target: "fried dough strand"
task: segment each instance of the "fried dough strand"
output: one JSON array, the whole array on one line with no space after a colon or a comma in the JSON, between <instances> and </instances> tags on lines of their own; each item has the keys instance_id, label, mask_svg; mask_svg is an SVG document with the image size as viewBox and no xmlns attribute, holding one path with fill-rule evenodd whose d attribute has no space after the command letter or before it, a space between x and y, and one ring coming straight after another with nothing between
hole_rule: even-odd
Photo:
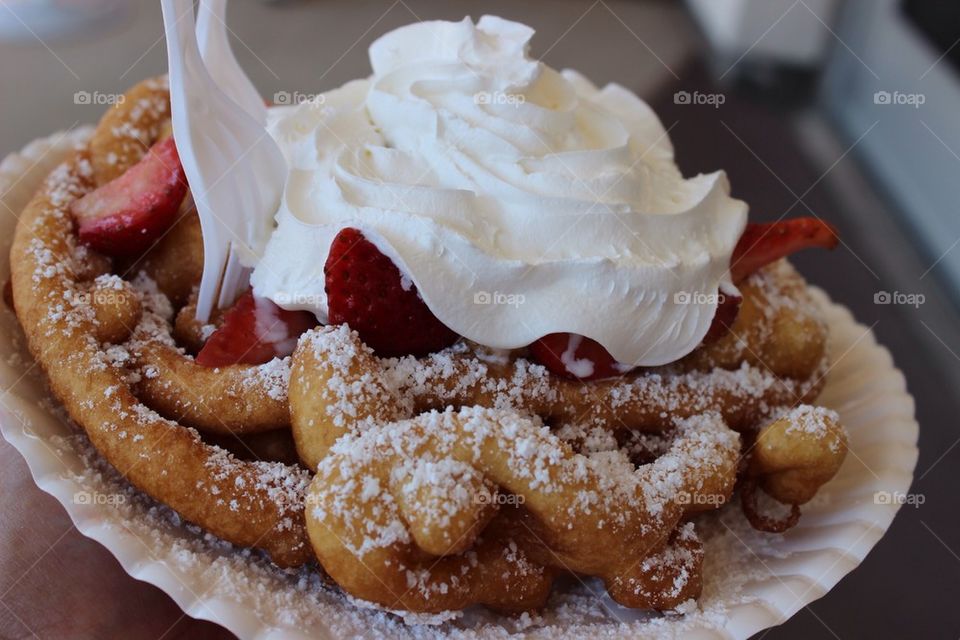
<instances>
[{"instance_id":1,"label":"fried dough strand","mask_svg":"<svg viewBox=\"0 0 960 640\"><path fill-rule=\"evenodd\" d=\"M74 263L75 237L68 205L93 187L93 173L87 156L81 151L53 172L22 214L15 233L11 256L15 306L31 352L47 374L51 388L74 420L84 428L93 444L114 467L140 489L221 538L242 546L257 546L267 551L278 565L299 565L313 558L304 528L302 495L309 476L296 468L277 464L240 462L223 450L203 443L197 433L159 415L136 399L125 379L127 372L113 365L96 338L98 329L93 308L81 302L67 307L67 300L81 300Z\"/></svg>"},{"instance_id":2,"label":"fried dough strand","mask_svg":"<svg viewBox=\"0 0 960 640\"><path fill-rule=\"evenodd\" d=\"M217 434L250 434L286 428L290 423L286 389L289 364L277 359L263 365L234 365L216 368L202 366L171 343L163 342L153 336L136 342L130 349L142 374L135 388L138 396L148 405L162 415L176 418L179 422L205 432Z\"/></svg>"},{"instance_id":3,"label":"fried dough strand","mask_svg":"<svg viewBox=\"0 0 960 640\"><path fill-rule=\"evenodd\" d=\"M154 142L167 132L170 116L169 88L166 76L160 76L137 83L125 93L122 99L113 104L102 117L89 142L91 167L94 186L102 186L118 177L139 161Z\"/></svg>"},{"instance_id":4,"label":"fried dough strand","mask_svg":"<svg viewBox=\"0 0 960 640\"><path fill-rule=\"evenodd\" d=\"M636 468L625 455L592 458L578 454L540 422L512 411L475 407L420 414L407 420L394 420L413 408L390 389L389 372L347 327L328 327L306 333L295 354L290 396L295 438L300 452L309 447L319 463L308 497L307 525L313 547L326 571L352 595L393 608L433 612L479 604L508 609L500 574L477 562L474 542L487 554L485 536L498 493L513 496L521 507L509 521L515 532L501 551L511 557L508 583L524 594L542 594L542 580L558 570L602 577L612 598L628 607L669 608L699 594L700 550L692 529L677 530L684 517L708 504L721 505L732 493L740 448L738 436L715 413L677 421L671 433L672 445L655 462ZM321 436L310 444L303 442L305 433ZM544 601L521 600L524 608ZM499 523L493 534L499 538L505 524Z\"/></svg>"}]
</instances>

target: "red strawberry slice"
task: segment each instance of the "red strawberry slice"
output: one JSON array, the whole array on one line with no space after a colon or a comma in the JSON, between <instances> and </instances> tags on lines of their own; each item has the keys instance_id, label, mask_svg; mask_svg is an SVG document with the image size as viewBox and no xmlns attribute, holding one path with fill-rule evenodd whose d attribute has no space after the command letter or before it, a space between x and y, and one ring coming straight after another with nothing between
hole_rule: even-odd
<instances>
[{"instance_id":1,"label":"red strawberry slice","mask_svg":"<svg viewBox=\"0 0 960 640\"><path fill-rule=\"evenodd\" d=\"M702 344L713 342L727 334L730 330L738 315L742 301L742 296L731 293L723 293L721 290L717 308L714 316L708 331L703 339Z\"/></svg>"},{"instance_id":2,"label":"red strawberry slice","mask_svg":"<svg viewBox=\"0 0 960 640\"><path fill-rule=\"evenodd\" d=\"M770 223L749 223L734 250L731 260L731 276L734 283L740 282L765 265L803 249L817 247L832 249L836 247L840 239L835 228L826 222L814 217L803 217Z\"/></svg>"},{"instance_id":3,"label":"red strawberry slice","mask_svg":"<svg viewBox=\"0 0 960 640\"><path fill-rule=\"evenodd\" d=\"M334 237L324 268L329 321L332 325L345 323L358 333L363 341L381 356L423 355L447 347L456 341L458 335L439 321L420 297L415 286L403 277L396 265L355 228L344 228Z\"/></svg>"},{"instance_id":4,"label":"red strawberry slice","mask_svg":"<svg viewBox=\"0 0 960 640\"><path fill-rule=\"evenodd\" d=\"M534 359L555 374L567 378L583 380L593 380L622 375L630 371L634 367L617 362L600 343L580 335L569 333L556 333L546 335L528 347Z\"/></svg>"},{"instance_id":5,"label":"red strawberry slice","mask_svg":"<svg viewBox=\"0 0 960 640\"><path fill-rule=\"evenodd\" d=\"M172 138L167 138L153 146L139 162L117 178L74 202L70 208L77 221L80 241L100 252L112 256L135 256L141 254L171 226L187 190L187 182Z\"/></svg>"},{"instance_id":6,"label":"red strawberry slice","mask_svg":"<svg viewBox=\"0 0 960 640\"><path fill-rule=\"evenodd\" d=\"M217 367L235 364L262 364L276 357L284 357L293 353L300 335L318 324L316 318L312 313L304 311L288 311L282 309L268 299L256 297L248 289L224 315L221 326L211 335L196 357L197 364L209 367Z\"/></svg>"}]
</instances>

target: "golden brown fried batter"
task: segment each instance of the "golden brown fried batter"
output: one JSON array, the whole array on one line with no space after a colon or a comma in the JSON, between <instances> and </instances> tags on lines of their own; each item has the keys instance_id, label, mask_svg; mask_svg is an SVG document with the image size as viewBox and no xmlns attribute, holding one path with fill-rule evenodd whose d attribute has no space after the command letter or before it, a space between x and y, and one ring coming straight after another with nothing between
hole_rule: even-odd
<instances>
[{"instance_id":1,"label":"golden brown fried batter","mask_svg":"<svg viewBox=\"0 0 960 640\"><path fill-rule=\"evenodd\" d=\"M140 298L128 282L116 276L100 276L93 282L91 287L85 294L94 313L95 335L97 340L102 343L118 344L126 341L132 334L140 319L142 311Z\"/></svg>"},{"instance_id":2,"label":"golden brown fried batter","mask_svg":"<svg viewBox=\"0 0 960 640\"><path fill-rule=\"evenodd\" d=\"M176 308L186 304L200 280L203 264L203 248L199 217L194 207L192 198L188 195L181 206L177 221L143 257L122 267L122 272L133 275L142 271L156 283L159 290L164 293Z\"/></svg>"},{"instance_id":3,"label":"golden brown fried batter","mask_svg":"<svg viewBox=\"0 0 960 640\"><path fill-rule=\"evenodd\" d=\"M714 342L701 347L679 362L682 368L708 371L714 368L736 369L745 362L780 377L804 379L814 374L826 356L826 329L817 312L817 307L807 292L805 280L785 261L781 260L760 270L740 285L743 301L737 317L729 332Z\"/></svg>"},{"instance_id":4,"label":"golden brown fried batter","mask_svg":"<svg viewBox=\"0 0 960 640\"><path fill-rule=\"evenodd\" d=\"M219 308L212 311L210 320L207 324L199 321L196 316L196 306L197 290L195 289L184 306L176 313L172 334L177 344L183 348L192 355L197 355L209 336L220 324L222 320L222 312Z\"/></svg>"},{"instance_id":5,"label":"golden brown fried batter","mask_svg":"<svg viewBox=\"0 0 960 640\"><path fill-rule=\"evenodd\" d=\"M301 342L293 359L306 359L293 376L307 378L290 389L296 435L322 428L344 434L326 450L313 452L320 460L308 497L307 526L314 549L327 572L352 595L393 609L433 612L481 604L505 609L503 571L524 590L542 595L541 582L554 569L602 577L612 597L627 607L669 608L699 594L700 548L691 528L677 529L684 517L708 502L721 505L732 493L740 447L739 437L712 414L677 422L668 451L654 462L637 468L628 459L592 458L577 454L547 428L510 410L473 408L426 413L402 421L388 421L405 409L389 391L389 373L354 335L342 327L310 331ZM512 522L525 528L528 534L509 537L500 552L511 560L497 575L476 561L476 554L490 552L485 536L500 492L513 497L521 506ZM316 390L330 400L318 416L296 409L301 401L311 404ZM524 601L523 607L545 603ZM499 522L493 536L502 536Z\"/></svg>"},{"instance_id":6,"label":"golden brown fried batter","mask_svg":"<svg viewBox=\"0 0 960 640\"><path fill-rule=\"evenodd\" d=\"M65 305L64 301L83 301L74 231L68 205L94 187L93 173L83 153L79 153L53 172L19 218L11 253L13 292L17 315L26 334L29 349L48 376L51 389L75 421L82 426L99 452L137 487L212 533L241 546L257 546L266 550L279 565L298 565L312 558L304 528L302 495L307 478L298 469L277 464L240 462L221 449L204 444L197 433L160 416L138 401L128 386L128 372L116 365L100 347L95 310L88 304Z\"/></svg>"},{"instance_id":7,"label":"golden brown fried batter","mask_svg":"<svg viewBox=\"0 0 960 640\"><path fill-rule=\"evenodd\" d=\"M289 427L289 414L286 389L286 364L277 361L263 365L247 365L241 364L218 368L203 367L173 346L152 338L137 342L131 351L142 373L136 391L139 397L160 414L205 432L228 434L249 434Z\"/></svg>"},{"instance_id":8,"label":"golden brown fried batter","mask_svg":"<svg viewBox=\"0 0 960 640\"><path fill-rule=\"evenodd\" d=\"M150 147L168 130L170 113L168 86L166 76L141 81L125 93L124 98L112 105L104 115L93 134L89 144L93 184L99 187L118 177L139 161Z\"/></svg>"},{"instance_id":9,"label":"golden brown fried batter","mask_svg":"<svg viewBox=\"0 0 960 640\"><path fill-rule=\"evenodd\" d=\"M773 421L759 431L750 453L747 475L759 479L761 488L772 497L785 504L804 504L814 497L819 488L835 475L844 461L847 450L847 440L836 413L820 407L801 405Z\"/></svg>"}]
</instances>

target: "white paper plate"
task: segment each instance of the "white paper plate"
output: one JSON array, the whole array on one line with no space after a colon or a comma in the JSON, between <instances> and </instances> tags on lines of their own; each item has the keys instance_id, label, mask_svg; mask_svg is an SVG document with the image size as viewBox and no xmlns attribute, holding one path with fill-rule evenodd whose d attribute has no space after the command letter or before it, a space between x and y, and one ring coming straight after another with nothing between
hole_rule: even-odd
<instances>
[{"instance_id":1,"label":"white paper plate","mask_svg":"<svg viewBox=\"0 0 960 640\"><path fill-rule=\"evenodd\" d=\"M0 313L0 427L5 438L22 453L38 486L62 502L79 531L109 548L130 575L162 588L190 615L219 623L243 638L290 638L362 636L396 637L450 634L465 638L522 631L527 637L599 637L747 638L755 632L780 623L823 594L860 563L890 525L910 485L918 453L913 401L887 350L877 344L872 333L817 290L831 327L831 349L835 362L820 402L839 411L850 434L850 453L840 473L805 510L799 525L784 536L752 532L734 507L697 524L707 544L705 592L699 607L681 616L660 617L623 609L608 600L596 584L573 584L559 590L543 615L506 620L480 610L439 626L411 623L350 601L322 581L316 571L280 572L258 555L234 549L179 521L175 514L129 488L97 456L48 399L36 367L22 352L22 339L11 312ZM0 255L7 257L16 217L44 177L87 132L79 131L39 140L0 163ZM10 266L5 258L0 265L0 282L8 279Z\"/></svg>"}]
</instances>

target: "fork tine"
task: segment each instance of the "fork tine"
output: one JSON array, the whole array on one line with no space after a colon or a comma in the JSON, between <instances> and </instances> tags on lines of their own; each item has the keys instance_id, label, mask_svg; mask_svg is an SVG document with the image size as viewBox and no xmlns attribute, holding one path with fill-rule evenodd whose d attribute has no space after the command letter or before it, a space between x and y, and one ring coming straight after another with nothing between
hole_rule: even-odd
<instances>
[{"instance_id":1,"label":"fork tine","mask_svg":"<svg viewBox=\"0 0 960 640\"><path fill-rule=\"evenodd\" d=\"M219 235L215 230L208 233L204 230L204 264L198 296L196 317L199 321L204 322L208 321L221 291L224 274L226 270L228 257L227 252L219 241Z\"/></svg>"},{"instance_id":2,"label":"fork tine","mask_svg":"<svg viewBox=\"0 0 960 640\"><path fill-rule=\"evenodd\" d=\"M230 51L224 20L226 0L202 0L199 19L195 22L193 0L162 0L169 59L173 127L181 159L195 198L203 232L204 264L197 305L197 319L206 323L215 306L228 306L249 280L249 267L263 249L281 193L286 175L286 164L281 152L265 129L266 107ZM198 36L204 44L202 55Z\"/></svg>"},{"instance_id":3,"label":"fork tine","mask_svg":"<svg viewBox=\"0 0 960 640\"><path fill-rule=\"evenodd\" d=\"M194 177L193 173L202 169L194 165L198 153L224 153L215 147L214 141L206 138L203 131L191 134L190 92L199 90L197 74L205 74L196 39L193 0L161 0L168 46L169 68L171 87L184 87L182 92L171 92L174 131L182 162L194 187L194 196L202 226L204 253L204 264L198 296L196 317L203 322L207 321L220 297L228 264L230 249L221 221L215 215L208 190L211 186L202 171Z\"/></svg>"},{"instance_id":4,"label":"fork tine","mask_svg":"<svg viewBox=\"0 0 960 640\"><path fill-rule=\"evenodd\" d=\"M235 300L239 292L244 286L249 277L250 270L242 265L239 259L238 253L233 242L231 242L226 267L224 273L218 298L218 307L224 308L232 304Z\"/></svg>"},{"instance_id":5,"label":"fork tine","mask_svg":"<svg viewBox=\"0 0 960 640\"><path fill-rule=\"evenodd\" d=\"M190 173L192 160L195 156L193 140L189 133L191 116L186 93L171 90L171 104L174 132L179 154L192 184L192 189L202 225L204 253L204 263L197 305L197 318L205 322L210 316L226 263L226 255L217 229L202 212L210 207L201 188L203 180L195 181ZM171 87L191 87L189 66L192 52L196 50L193 5L192 0L161 0L168 56L168 70Z\"/></svg>"}]
</instances>

